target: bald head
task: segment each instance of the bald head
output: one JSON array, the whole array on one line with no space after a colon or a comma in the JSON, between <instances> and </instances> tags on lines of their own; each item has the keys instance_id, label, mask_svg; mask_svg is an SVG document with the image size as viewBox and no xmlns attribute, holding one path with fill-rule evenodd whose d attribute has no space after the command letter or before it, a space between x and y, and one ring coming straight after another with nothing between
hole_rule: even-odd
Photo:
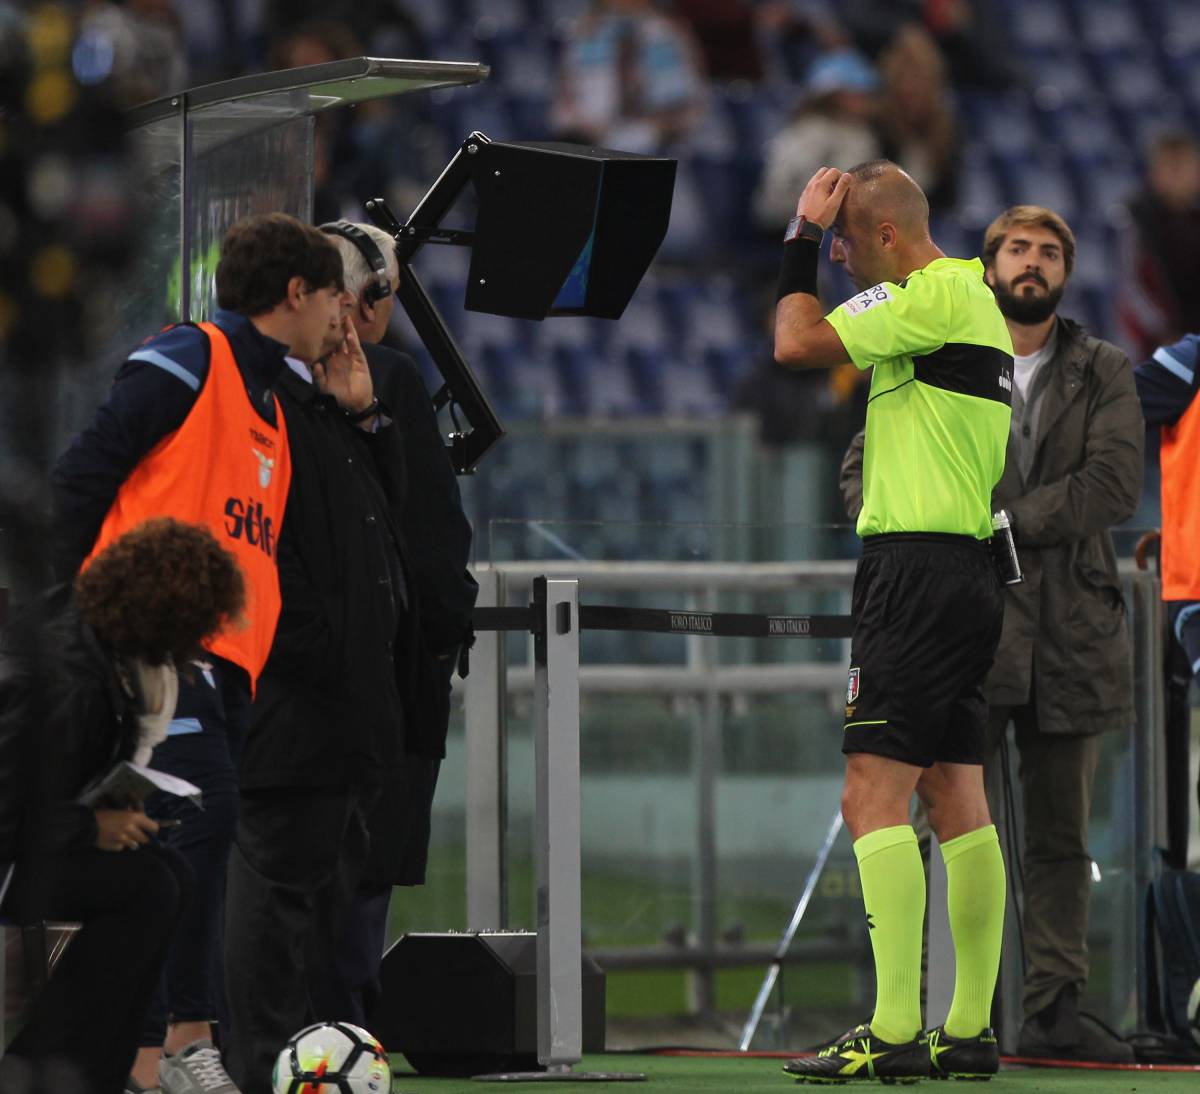
<instances>
[{"instance_id":1,"label":"bald head","mask_svg":"<svg viewBox=\"0 0 1200 1094\"><path fill-rule=\"evenodd\" d=\"M845 214L869 230L884 222L893 224L901 235L910 240L922 240L929 237L929 205L926 196L910 175L892 161L879 159L864 163L850 169L849 173L854 180L847 195Z\"/></svg>"},{"instance_id":2,"label":"bald head","mask_svg":"<svg viewBox=\"0 0 1200 1094\"><path fill-rule=\"evenodd\" d=\"M943 254L930 239L928 201L918 184L894 162L880 159L858 165L841 177L851 179L833 227L834 236L830 252L831 259L842 266L855 284L862 289L884 281L898 282L910 273Z\"/></svg>"}]
</instances>

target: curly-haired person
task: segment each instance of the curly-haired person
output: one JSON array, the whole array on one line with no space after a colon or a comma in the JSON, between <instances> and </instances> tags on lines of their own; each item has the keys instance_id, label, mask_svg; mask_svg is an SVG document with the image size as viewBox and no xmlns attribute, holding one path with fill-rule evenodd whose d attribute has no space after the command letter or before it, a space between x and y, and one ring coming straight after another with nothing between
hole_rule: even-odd
<instances>
[{"instance_id":1,"label":"curly-haired person","mask_svg":"<svg viewBox=\"0 0 1200 1094\"><path fill-rule=\"evenodd\" d=\"M148 757L174 713L178 686L176 672L218 628L237 625L245 605L245 585L237 562L205 528L162 517L145 522L110 543L72 583L54 587L23 610L0 637L0 879L12 878L0 914L21 924L60 919L82 925L0 1065L0 1090L77 1090L91 1094L120 1094L137 1050L144 1018L180 917L193 893L193 874L180 854L157 841L158 826L135 801L122 808L93 808L78 802L117 762Z\"/></svg>"}]
</instances>

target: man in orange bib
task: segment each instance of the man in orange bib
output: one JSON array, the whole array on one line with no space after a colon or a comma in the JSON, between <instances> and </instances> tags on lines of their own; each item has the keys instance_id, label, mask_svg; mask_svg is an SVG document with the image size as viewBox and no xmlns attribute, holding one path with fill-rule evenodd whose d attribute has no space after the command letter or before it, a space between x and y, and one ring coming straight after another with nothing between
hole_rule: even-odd
<instances>
[{"instance_id":1,"label":"man in orange bib","mask_svg":"<svg viewBox=\"0 0 1200 1094\"><path fill-rule=\"evenodd\" d=\"M1190 713L1188 694L1192 677L1200 673L1200 507L1197 502L1200 457L1200 335L1192 334L1158 349L1134 371L1137 390L1147 427L1157 427L1160 434L1161 502L1161 561L1162 595L1175 641L1167 653L1166 695L1167 821L1166 864L1181 870L1188 866L1190 775L1189 755ZM1200 803L1200 786L1195 787L1196 799Z\"/></svg>"},{"instance_id":2,"label":"man in orange bib","mask_svg":"<svg viewBox=\"0 0 1200 1094\"><path fill-rule=\"evenodd\" d=\"M249 218L229 229L215 277L219 307L211 323L173 325L145 341L124 362L106 401L58 463L54 475L56 519L55 559L60 578L68 578L117 537L149 517L166 515L207 526L238 561L246 579L247 605L241 624L218 633L188 679L181 673L179 702L166 740L154 750L150 765L198 784L204 795L204 812L153 801L147 807L157 819L179 819L169 838L196 873L196 898L181 924L159 992L146 1017L142 1045L127 1091L237 1093L212 1043L210 1024L224 1012L221 933L226 868L237 821L236 759L248 724L250 697L272 644L281 607L276 553L292 471L286 424L273 388L289 355L311 363L341 342L342 261L326 236L284 213Z\"/></svg>"}]
</instances>

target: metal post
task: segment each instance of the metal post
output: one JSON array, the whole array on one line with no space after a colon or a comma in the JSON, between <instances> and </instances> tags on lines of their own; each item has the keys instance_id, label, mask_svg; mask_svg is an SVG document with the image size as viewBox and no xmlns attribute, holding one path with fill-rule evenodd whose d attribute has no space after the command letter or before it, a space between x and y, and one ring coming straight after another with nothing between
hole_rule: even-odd
<instances>
[{"instance_id":1,"label":"metal post","mask_svg":"<svg viewBox=\"0 0 1200 1094\"><path fill-rule=\"evenodd\" d=\"M694 906L696 942L700 963L692 979L691 1009L707 1017L716 1011L714 958L717 944L717 886L716 787L720 740L721 697L716 689L708 689L700 699L698 731L695 742L696 799L698 840L697 857L698 862ZM688 662L702 668L711 677L716 665L716 643L711 637L689 636ZM698 599L700 611L710 612L716 610L716 593L706 589ZM697 600L689 596L689 607L695 607Z\"/></svg>"},{"instance_id":2,"label":"metal post","mask_svg":"<svg viewBox=\"0 0 1200 1094\"><path fill-rule=\"evenodd\" d=\"M185 91L178 98L180 130L180 321L186 323L191 321L191 277L192 221L190 210L191 191L190 180L192 161L192 142L191 123L188 111L188 97Z\"/></svg>"},{"instance_id":3,"label":"metal post","mask_svg":"<svg viewBox=\"0 0 1200 1094\"><path fill-rule=\"evenodd\" d=\"M1130 583L1131 621L1135 702L1134 759L1134 889L1137 902L1137 938L1144 932L1144 904L1141 900L1155 876L1157 865L1156 849L1167 845L1167 784L1164 730L1166 721L1164 685L1164 614L1159 580L1152 575L1136 575ZM1148 972L1144 946L1134 946L1135 981L1138 985L1138 1028L1145 1028L1150 1002L1147 997Z\"/></svg>"},{"instance_id":4,"label":"metal post","mask_svg":"<svg viewBox=\"0 0 1200 1094\"><path fill-rule=\"evenodd\" d=\"M467 925L470 930L504 929L507 925L506 856L506 674L505 633L495 631L478 633L471 655L471 670L465 682L466 839ZM489 568L476 574L479 585L478 606L483 607L504 606L505 594L503 576Z\"/></svg>"},{"instance_id":5,"label":"metal post","mask_svg":"<svg viewBox=\"0 0 1200 1094\"><path fill-rule=\"evenodd\" d=\"M782 969L783 963L815 890L816 885L825 867L837 836L843 825L843 819L839 805L831 821L824 841L818 853L792 917L777 947L774 959L769 967L743 1031L738 1047L741 1052L748 1051L756 1033L768 1000Z\"/></svg>"},{"instance_id":6,"label":"metal post","mask_svg":"<svg viewBox=\"0 0 1200 1094\"><path fill-rule=\"evenodd\" d=\"M998 1010L996 1030L1002 1054L1015 1055L1023 1016L1023 997L1025 959L1022 949L1021 923L1023 892L1016 898L1018 866L1023 850L1023 818L1019 783L1012 787L1017 814L1010 817L1006 789L1006 770L1011 777L1013 754L1006 726L997 756L998 762L993 767L987 786L989 809L998 834L1006 873L1006 892L1001 961L998 977ZM929 1024L934 1024L930 1015Z\"/></svg>"},{"instance_id":7,"label":"metal post","mask_svg":"<svg viewBox=\"0 0 1200 1094\"><path fill-rule=\"evenodd\" d=\"M535 741L537 921L538 1060L552 1072L567 1071L582 1059L581 829L580 804L578 580L537 578L533 597L543 624L535 646Z\"/></svg>"}]
</instances>

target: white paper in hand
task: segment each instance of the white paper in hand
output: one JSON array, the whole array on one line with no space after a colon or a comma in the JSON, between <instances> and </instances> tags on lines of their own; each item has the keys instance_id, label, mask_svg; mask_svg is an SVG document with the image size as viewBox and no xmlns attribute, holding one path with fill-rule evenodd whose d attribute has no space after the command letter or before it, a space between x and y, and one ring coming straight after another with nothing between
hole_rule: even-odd
<instances>
[{"instance_id":1,"label":"white paper in hand","mask_svg":"<svg viewBox=\"0 0 1200 1094\"><path fill-rule=\"evenodd\" d=\"M112 768L101 781L84 792L79 800L82 805L94 806L110 803L121 807L130 799L143 800L154 792L164 792L171 795L188 799L199 808L203 808L201 790L193 784L175 776L124 760Z\"/></svg>"}]
</instances>

